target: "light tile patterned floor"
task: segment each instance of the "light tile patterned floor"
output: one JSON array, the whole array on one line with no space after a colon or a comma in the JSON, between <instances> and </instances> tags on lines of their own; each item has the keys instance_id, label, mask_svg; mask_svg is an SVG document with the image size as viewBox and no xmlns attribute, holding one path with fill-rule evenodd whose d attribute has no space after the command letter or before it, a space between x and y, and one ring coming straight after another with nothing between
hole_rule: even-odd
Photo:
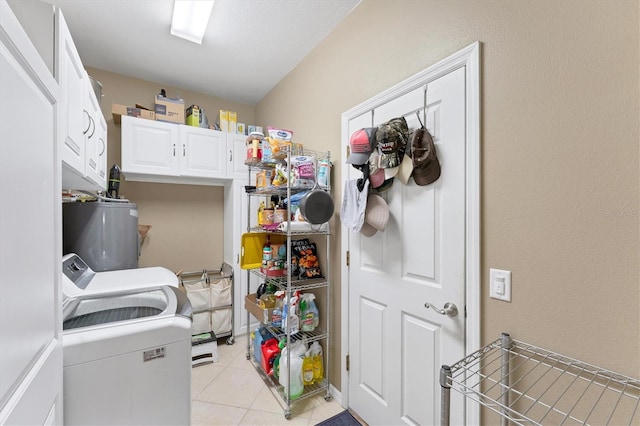
<instances>
[{"instance_id":1,"label":"light tile patterned floor","mask_svg":"<svg viewBox=\"0 0 640 426\"><path fill-rule=\"evenodd\" d=\"M314 425L344 410L335 400L325 401L322 394L292 404L292 416L290 420L285 420L283 410L252 365L246 358L246 341L244 337L239 337L234 345L226 345L223 338L218 341L219 362L192 368L192 425Z\"/></svg>"}]
</instances>

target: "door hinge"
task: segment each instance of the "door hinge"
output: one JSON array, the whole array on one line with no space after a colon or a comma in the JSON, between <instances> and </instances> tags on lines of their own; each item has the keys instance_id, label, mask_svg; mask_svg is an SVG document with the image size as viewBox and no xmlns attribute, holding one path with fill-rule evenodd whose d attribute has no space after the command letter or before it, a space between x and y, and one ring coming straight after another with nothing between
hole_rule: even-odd
<instances>
[{"instance_id":1,"label":"door hinge","mask_svg":"<svg viewBox=\"0 0 640 426\"><path fill-rule=\"evenodd\" d=\"M344 158L349 158L350 154L350 147L348 144L346 147L346 157Z\"/></svg>"},{"instance_id":2,"label":"door hinge","mask_svg":"<svg viewBox=\"0 0 640 426\"><path fill-rule=\"evenodd\" d=\"M350 359L349 355L346 355L346 370L348 373L350 366Z\"/></svg>"},{"instance_id":3,"label":"door hinge","mask_svg":"<svg viewBox=\"0 0 640 426\"><path fill-rule=\"evenodd\" d=\"M348 249L346 252L346 266L349 267L350 265L350 252Z\"/></svg>"}]
</instances>

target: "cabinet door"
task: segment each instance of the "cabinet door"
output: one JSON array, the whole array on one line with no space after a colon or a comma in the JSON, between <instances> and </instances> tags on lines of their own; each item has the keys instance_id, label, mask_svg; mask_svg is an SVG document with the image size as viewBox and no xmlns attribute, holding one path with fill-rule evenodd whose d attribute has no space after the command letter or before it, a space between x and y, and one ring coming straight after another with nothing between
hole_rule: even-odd
<instances>
[{"instance_id":1,"label":"cabinet door","mask_svg":"<svg viewBox=\"0 0 640 426\"><path fill-rule=\"evenodd\" d=\"M225 133L208 129L203 129L191 126L180 126L180 142L179 151L180 161L179 172L181 176L199 177L208 178L225 178L227 168L226 155L226 138Z\"/></svg>"},{"instance_id":2,"label":"cabinet door","mask_svg":"<svg viewBox=\"0 0 640 426\"><path fill-rule=\"evenodd\" d=\"M228 133L227 136L227 149L228 171L227 176L232 179L248 179L248 168L244 163L246 156L246 135Z\"/></svg>"},{"instance_id":3,"label":"cabinet door","mask_svg":"<svg viewBox=\"0 0 640 426\"><path fill-rule=\"evenodd\" d=\"M106 190L106 122L104 118L98 101L91 87L89 79L85 78L85 99L86 103L85 108L88 113L89 123L89 128L85 135L85 169L86 177L102 190Z\"/></svg>"},{"instance_id":4,"label":"cabinet door","mask_svg":"<svg viewBox=\"0 0 640 426\"><path fill-rule=\"evenodd\" d=\"M122 116L122 169L125 174L128 172L155 175L178 176L178 153L181 148L179 144L178 125L126 116Z\"/></svg>"},{"instance_id":5,"label":"cabinet door","mask_svg":"<svg viewBox=\"0 0 640 426\"><path fill-rule=\"evenodd\" d=\"M56 9L56 38L57 42L56 51L56 79L62 88L61 111L61 125L63 129L64 139L62 153L62 162L82 176L85 174L85 134L89 129L90 125L88 113L85 109L85 100L84 95L87 76L61 11Z\"/></svg>"}]
</instances>

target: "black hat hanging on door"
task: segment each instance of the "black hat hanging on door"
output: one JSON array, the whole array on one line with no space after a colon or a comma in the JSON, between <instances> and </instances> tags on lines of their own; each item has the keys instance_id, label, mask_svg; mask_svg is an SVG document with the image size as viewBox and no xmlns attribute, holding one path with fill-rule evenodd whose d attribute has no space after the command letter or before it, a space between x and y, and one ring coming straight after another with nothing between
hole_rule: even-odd
<instances>
[{"instance_id":1,"label":"black hat hanging on door","mask_svg":"<svg viewBox=\"0 0 640 426\"><path fill-rule=\"evenodd\" d=\"M411 147L413 166L413 170L412 175L417 185L424 186L433 183L440 177L441 171L440 165L437 157L436 148L432 138L429 132L421 122L421 127L413 132L411 143Z\"/></svg>"}]
</instances>

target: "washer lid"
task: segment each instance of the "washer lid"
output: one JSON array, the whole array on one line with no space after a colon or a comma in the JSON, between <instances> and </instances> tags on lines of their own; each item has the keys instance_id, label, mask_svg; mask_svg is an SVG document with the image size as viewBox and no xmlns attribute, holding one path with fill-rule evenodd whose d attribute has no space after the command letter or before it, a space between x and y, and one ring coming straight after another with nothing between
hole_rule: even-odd
<instances>
[{"instance_id":1,"label":"washer lid","mask_svg":"<svg viewBox=\"0 0 640 426\"><path fill-rule=\"evenodd\" d=\"M84 295L93 295L165 286L179 287L179 282L177 276L167 268L161 267L148 267L113 271L95 272L77 254L69 253L63 257L63 274L62 278L64 299L77 297Z\"/></svg>"},{"instance_id":2,"label":"washer lid","mask_svg":"<svg viewBox=\"0 0 640 426\"><path fill-rule=\"evenodd\" d=\"M117 293L89 296L82 296L72 299L68 299L63 309L63 330L90 327L127 321L134 321L149 317L162 317L174 315L179 312L178 307L178 301L174 292L169 286L125 293Z\"/></svg>"}]
</instances>

